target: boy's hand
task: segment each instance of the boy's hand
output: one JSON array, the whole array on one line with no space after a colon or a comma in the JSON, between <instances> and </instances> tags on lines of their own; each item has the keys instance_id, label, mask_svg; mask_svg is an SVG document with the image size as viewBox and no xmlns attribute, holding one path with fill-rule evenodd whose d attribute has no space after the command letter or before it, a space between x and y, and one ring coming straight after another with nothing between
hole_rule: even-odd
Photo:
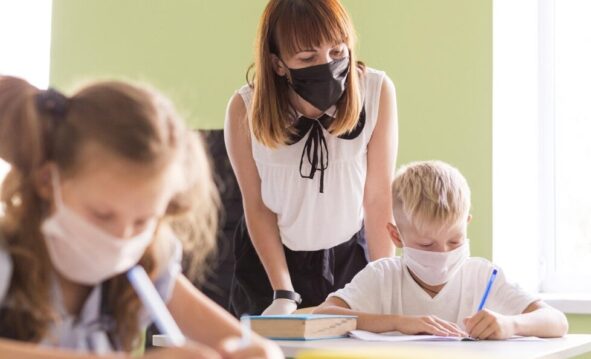
<instances>
[{"instance_id":1,"label":"boy's hand","mask_svg":"<svg viewBox=\"0 0 591 359\"><path fill-rule=\"evenodd\" d=\"M464 319L464 324L469 335L473 338L487 340L485 339L497 340L506 339L514 335L514 327L513 322L510 317L485 309L483 309L477 313Z\"/></svg>"},{"instance_id":2,"label":"boy's hand","mask_svg":"<svg viewBox=\"0 0 591 359\"><path fill-rule=\"evenodd\" d=\"M398 323L396 326L396 330L404 334L412 335L415 334L428 334L442 336L459 336L464 337L468 334L462 330L454 323L446 321L435 316L399 316Z\"/></svg>"}]
</instances>

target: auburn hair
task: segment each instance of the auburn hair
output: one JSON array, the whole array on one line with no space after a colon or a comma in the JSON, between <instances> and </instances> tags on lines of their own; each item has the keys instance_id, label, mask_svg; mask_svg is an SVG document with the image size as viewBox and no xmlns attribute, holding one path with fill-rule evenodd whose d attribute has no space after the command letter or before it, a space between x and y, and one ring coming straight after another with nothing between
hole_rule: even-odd
<instances>
[{"instance_id":1,"label":"auburn hair","mask_svg":"<svg viewBox=\"0 0 591 359\"><path fill-rule=\"evenodd\" d=\"M58 318L51 302L52 266L40 229L42 223L49 214L50 204L39 195L35 180L41 166L52 160L60 171L74 177L77 169L90 159L80 157L84 143L93 142L103 149L123 159L155 171L162 170L173 161L182 161L184 184L168 205L165 216L161 219L154 239L139 262L153 278L160 273L163 264L161 248L169 238L171 229L183 241L185 250L191 251L194 269L203 269L205 259L214 247L217 222L217 195L206 153L200 139L186 127L167 99L151 88L117 81L96 82L83 87L71 97L63 97L67 102L67 110L60 116L41 110L38 101L42 92L24 80L14 77L0 76L0 157L12 165L2 184L0 201L4 211L0 219L0 245L10 254L13 264L13 272L5 301L10 303L10 310L4 312L0 320L0 328L10 328L13 339L38 343L46 336L50 324ZM116 322L116 339L123 350L132 351L140 342L139 313L141 306L124 273L106 281L108 292L106 303Z\"/></svg>"},{"instance_id":2,"label":"auburn hair","mask_svg":"<svg viewBox=\"0 0 591 359\"><path fill-rule=\"evenodd\" d=\"M349 50L349 70L345 86L345 92L336 105L336 119L331 124L329 130L333 135L341 135L354 129L357 124L362 105L362 98L360 84L360 73L363 73L364 65L356 60L355 51L356 37L352 22L347 12L338 0L271 0L267 5L260 19L255 44L255 54L254 63L247 73L247 81L253 89L253 100L250 119L250 126L256 139L265 146L273 148L289 142L289 137L293 130L291 117L294 113L289 101L288 94L289 86L287 78L276 74L273 67L272 54L281 58L290 57L302 50L319 46L324 43L335 44L345 43ZM254 75L249 77L251 69L254 69Z\"/></svg>"}]
</instances>

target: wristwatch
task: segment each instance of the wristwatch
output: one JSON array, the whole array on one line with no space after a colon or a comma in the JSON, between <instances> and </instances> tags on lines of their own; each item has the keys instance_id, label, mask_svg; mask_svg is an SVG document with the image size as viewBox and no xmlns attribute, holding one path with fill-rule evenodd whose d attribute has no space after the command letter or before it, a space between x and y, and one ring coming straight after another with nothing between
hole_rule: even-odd
<instances>
[{"instance_id":1,"label":"wristwatch","mask_svg":"<svg viewBox=\"0 0 591 359\"><path fill-rule=\"evenodd\" d=\"M285 290L274 290L273 299L273 300L278 299L288 299L294 301L297 305L301 304L302 300L301 296L297 292Z\"/></svg>"}]
</instances>

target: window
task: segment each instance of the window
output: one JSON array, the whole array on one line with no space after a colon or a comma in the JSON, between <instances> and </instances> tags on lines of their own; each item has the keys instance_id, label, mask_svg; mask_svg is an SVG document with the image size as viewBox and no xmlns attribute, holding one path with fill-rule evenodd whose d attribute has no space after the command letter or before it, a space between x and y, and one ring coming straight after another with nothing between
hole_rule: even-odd
<instances>
[{"instance_id":1,"label":"window","mask_svg":"<svg viewBox=\"0 0 591 359\"><path fill-rule=\"evenodd\" d=\"M554 237L547 249L549 258L548 275L542 282L542 289L546 291L583 291L591 294L591 65L591 23L587 20L591 14L591 2L584 0L561 0L554 2L553 20L541 26L553 27L553 39L550 43L548 56L553 56L553 66L547 69L547 76L553 76L547 84L553 86L547 91L552 91L549 101L553 101L553 116L547 116L545 128L552 131L545 135L549 149L548 158L544 158L553 174L553 182L548 182L548 205L554 206L554 215L548 219L554 222Z\"/></svg>"},{"instance_id":2,"label":"window","mask_svg":"<svg viewBox=\"0 0 591 359\"><path fill-rule=\"evenodd\" d=\"M49 77L51 18L52 1L47 0L0 0L0 74L17 76L24 78L37 87L44 88L48 87ZM0 159L0 184L9 169L9 165Z\"/></svg>"},{"instance_id":3,"label":"window","mask_svg":"<svg viewBox=\"0 0 591 359\"><path fill-rule=\"evenodd\" d=\"M553 293L557 296L591 300L591 65L591 24L587 20L591 12L591 3L586 0L525 0L521 1L493 0L493 260L507 270L524 288L543 293ZM560 308L572 312L582 312L572 308Z\"/></svg>"}]
</instances>

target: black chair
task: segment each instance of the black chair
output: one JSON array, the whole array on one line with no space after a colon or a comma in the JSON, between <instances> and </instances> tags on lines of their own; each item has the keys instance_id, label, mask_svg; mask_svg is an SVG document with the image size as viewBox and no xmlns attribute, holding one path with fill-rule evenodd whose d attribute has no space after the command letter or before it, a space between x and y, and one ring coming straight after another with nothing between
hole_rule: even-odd
<instances>
[{"instance_id":1,"label":"black chair","mask_svg":"<svg viewBox=\"0 0 591 359\"><path fill-rule=\"evenodd\" d=\"M217 303L224 308L229 309L230 287L234 269L233 242L233 235L236 227L243 214L243 209L241 193L225 148L223 130L209 130L200 132L208 149L213 169L215 182L220 194L221 204L219 226L217 238L217 254L212 262L204 283L200 287L203 292Z\"/></svg>"},{"instance_id":2,"label":"black chair","mask_svg":"<svg viewBox=\"0 0 591 359\"><path fill-rule=\"evenodd\" d=\"M233 243L233 235L236 227L243 214L243 210L241 193L230 163L225 146L223 130L199 130L208 151L214 175L214 180L220 194L221 205L217 238L217 250L216 254L209 263L209 267L206 273L204 282L194 283L203 293L225 309L229 309L230 289L234 268ZM148 329L146 335L146 350L152 348L152 336L159 333L153 324Z\"/></svg>"}]
</instances>

